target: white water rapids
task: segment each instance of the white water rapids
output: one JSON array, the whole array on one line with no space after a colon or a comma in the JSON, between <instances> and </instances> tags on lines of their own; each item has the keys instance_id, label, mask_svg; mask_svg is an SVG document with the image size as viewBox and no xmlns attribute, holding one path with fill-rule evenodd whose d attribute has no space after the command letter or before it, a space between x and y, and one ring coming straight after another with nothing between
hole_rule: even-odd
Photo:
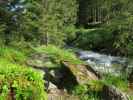
<instances>
[{"instance_id":1,"label":"white water rapids","mask_svg":"<svg viewBox=\"0 0 133 100\"><path fill-rule=\"evenodd\" d=\"M117 75L121 74L122 72L129 73L132 66L131 67L128 63L128 59L126 58L119 57L108 55L98 53L91 51L85 51L79 50L78 53L78 55L80 59L85 61L97 71L101 73L109 73Z\"/></svg>"}]
</instances>

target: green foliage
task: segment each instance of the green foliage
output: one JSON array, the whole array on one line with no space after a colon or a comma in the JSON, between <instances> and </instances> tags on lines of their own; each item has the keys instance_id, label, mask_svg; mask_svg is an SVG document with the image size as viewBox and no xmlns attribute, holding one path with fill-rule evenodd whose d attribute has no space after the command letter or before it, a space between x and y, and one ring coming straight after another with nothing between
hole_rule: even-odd
<instances>
[{"instance_id":1,"label":"green foliage","mask_svg":"<svg viewBox=\"0 0 133 100\"><path fill-rule=\"evenodd\" d=\"M28 0L30 1L22 0L13 0L9 1L8 5L4 5L0 7L0 19L1 17L0 24L0 35L2 39L1 44L8 44L13 41L26 41L36 43L42 42L40 43L45 44L51 44L62 45L64 44L64 40L66 40L69 35L74 33L71 33L67 34L65 30L67 27L72 26L76 23L78 5L76 0L53 0L55 1L47 0L40 0L42 1L36 0Z\"/></svg>"},{"instance_id":2,"label":"green foliage","mask_svg":"<svg viewBox=\"0 0 133 100\"><path fill-rule=\"evenodd\" d=\"M128 92L128 83L126 75L125 77L123 76L120 77L111 75L109 74L106 75L105 74L102 80L92 80L87 83L88 84L79 85L75 86L73 90L72 89L73 94L77 95L82 98L80 99L83 100L101 100L101 94L103 91L103 89L104 85L111 86L112 86L112 85L116 87L124 92ZM131 96L130 98L132 98Z\"/></svg>"},{"instance_id":3,"label":"green foliage","mask_svg":"<svg viewBox=\"0 0 133 100\"><path fill-rule=\"evenodd\" d=\"M79 47L87 49L104 48L104 47L109 48L109 46L113 45L112 44L113 36L111 32L108 31L110 30L99 28L101 29L80 29L78 33L79 34L79 38L75 41L75 44Z\"/></svg>"},{"instance_id":4,"label":"green foliage","mask_svg":"<svg viewBox=\"0 0 133 100\"><path fill-rule=\"evenodd\" d=\"M125 75L121 76L114 76L109 74L105 76L103 80L104 83L108 85L113 85L120 89L120 90L124 91L128 91L128 82L127 77L123 76Z\"/></svg>"},{"instance_id":5,"label":"green foliage","mask_svg":"<svg viewBox=\"0 0 133 100\"><path fill-rule=\"evenodd\" d=\"M76 44L80 47L84 45L87 45L86 49L87 48L112 48L112 50L119 52L124 55L132 55L131 45L132 41L132 22L133 19L132 14L133 14L132 7L133 2L130 0L116 0L118 1L111 0L107 1L101 0L95 0L86 1L88 0L83 1L79 0L79 2L76 1L78 0L53 0L55 1L47 0L40 0L42 1L36 0L28 0L30 1L22 0L12 0L7 4L9 5L2 5L0 8L0 45L9 44L15 41L17 43L18 41L23 43L24 41L29 42L33 44L40 44L38 43L47 44L64 45L66 41L68 43L69 43L76 38L76 36L75 32L77 31L75 27L76 21L79 16L80 19L80 15L86 16L87 13L88 15L88 11L91 11L90 7L94 8L98 11L97 9L100 8L104 9L105 11L103 12L104 16L102 16L102 19L107 22L102 26L101 24L102 29L97 29L93 31L89 31L84 33L83 35L84 32L79 31L80 37L77 42ZM95 16L94 16L90 16L86 18L95 17ZM97 16L101 16L97 12ZM82 20L86 21L86 19L82 18ZM81 13L80 10L84 10ZM18 6L16 9L14 7ZM89 15L91 15L90 12ZM108 17L110 18L105 18ZM81 44L80 42L81 39Z\"/></svg>"},{"instance_id":6,"label":"green foliage","mask_svg":"<svg viewBox=\"0 0 133 100\"><path fill-rule=\"evenodd\" d=\"M88 91L88 89L86 85L77 85L79 86L75 86L73 92L73 94L79 95L84 94Z\"/></svg>"},{"instance_id":7,"label":"green foliage","mask_svg":"<svg viewBox=\"0 0 133 100\"><path fill-rule=\"evenodd\" d=\"M0 7L0 20L1 18L0 22L0 26L4 26L3 29L3 31L0 31L0 35L2 35L2 37L3 41L4 39L3 44L7 44L6 45L13 41L28 41L32 42L30 41L35 41L38 35L37 32L37 25L38 27L37 19L33 19L33 15L37 15L35 14L37 13L30 11L30 6L28 9L26 6L28 2L24 2L25 0L21 2L21 0L12 0L7 4L9 5L4 5ZM39 8L37 7L36 6L34 10L36 10ZM16 8L14 7L18 6L18 8ZM34 2L31 3L31 4L33 3L34 6ZM23 9L22 7L23 5Z\"/></svg>"},{"instance_id":8,"label":"green foliage","mask_svg":"<svg viewBox=\"0 0 133 100\"><path fill-rule=\"evenodd\" d=\"M102 88L104 84L103 85L102 81L91 81L87 84L75 86L75 88L73 90L73 94L78 95L79 96L81 100L101 100L100 97L100 93L102 90Z\"/></svg>"},{"instance_id":9,"label":"green foliage","mask_svg":"<svg viewBox=\"0 0 133 100\"><path fill-rule=\"evenodd\" d=\"M104 84L101 80L92 80L87 83L88 84L80 85L76 86L73 92L75 93L73 94L79 94L77 95L84 94L90 92L98 92L102 91Z\"/></svg>"},{"instance_id":10,"label":"green foliage","mask_svg":"<svg viewBox=\"0 0 133 100\"><path fill-rule=\"evenodd\" d=\"M11 62L16 63L24 64L27 58L25 54L25 53L20 50L14 49L10 47L1 47L0 50L0 58L6 59Z\"/></svg>"},{"instance_id":11,"label":"green foliage","mask_svg":"<svg viewBox=\"0 0 133 100\"><path fill-rule=\"evenodd\" d=\"M89 82L88 81L89 90L92 91L96 91L97 92L102 91L104 84L101 80L93 80Z\"/></svg>"},{"instance_id":12,"label":"green foliage","mask_svg":"<svg viewBox=\"0 0 133 100\"><path fill-rule=\"evenodd\" d=\"M43 4L42 7L42 12L43 10L42 16L40 20L40 32L42 35L42 42L46 44L51 44L60 45L64 44L64 39L65 41L68 35L69 37L69 34L65 33L67 31L65 31L67 27L74 25L76 23L77 13L77 9L78 5L76 0L58 0L50 1L52 0L48 0L41 3ZM72 34L74 33L69 33Z\"/></svg>"},{"instance_id":13,"label":"green foliage","mask_svg":"<svg viewBox=\"0 0 133 100\"><path fill-rule=\"evenodd\" d=\"M133 96L129 96L129 100L133 100Z\"/></svg>"},{"instance_id":14,"label":"green foliage","mask_svg":"<svg viewBox=\"0 0 133 100\"><path fill-rule=\"evenodd\" d=\"M107 28L111 30L114 35L114 43L113 47L122 54L127 56L131 55L127 53L133 53L128 49L130 49L129 44L133 43L132 42L132 38L133 34L132 35L133 19L133 10L131 6L133 3L131 0L117 0L117 2L113 1L115 0L110 0L110 4L109 2L108 5L109 15L110 17L108 21L108 24L105 24Z\"/></svg>"},{"instance_id":15,"label":"green foliage","mask_svg":"<svg viewBox=\"0 0 133 100\"><path fill-rule=\"evenodd\" d=\"M133 43L131 42L127 45L128 47L127 46L128 50L128 55L132 57L133 57Z\"/></svg>"},{"instance_id":16,"label":"green foliage","mask_svg":"<svg viewBox=\"0 0 133 100\"><path fill-rule=\"evenodd\" d=\"M133 33L132 26L133 28L133 7L130 5L133 5L133 1L129 0L116 0L118 1L112 0L88 0L90 1L86 0L82 1L83 0L79 0L80 5L79 10L79 24L84 25L88 24L89 22L94 23L98 21L100 20L102 22L99 26L99 27L103 28L102 32L94 32L98 35L94 36L96 34L92 34L89 31L87 35L81 35L82 38L79 38L79 42L78 40L79 45L86 45L88 46L88 44L90 48L97 49L108 49L109 45L110 46L109 50L113 51L116 54L127 56L132 56L131 45L132 41L133 43L133 37L132 39ZM94 24L93 27L97 28L97 25ZM104 36L106 38L102 38L100 38ZM91 40L96 42L91 42ZM80 44L80 40L81 40L81 44ZM104 40L104 39L105 39L105 43ZM109 40L106 40L107 39Z\"/></svg>"},{"instance_id":17,"label":"green foliage","mask_svg":"<svg viewBox=\"0 0 133 100\"><path fill-rule=\"evenodd\" d=\"M109 23L106 27L107 28L111 31L114 36L113 40L114 40L113 44L113 48L114 48L122 54L124 55L128 55L128 53L133 53L128 49L130 49L129 44L133 43L132 42L132 35L133 37L132 33L132 29L131 28L133 24L132 23L132 15L130 13L126 12L124 13L123 13L111 19Z\"/></svg>"},{"instance_id":18,"label":"green foliage","mask_svg":"<svg viewBox=\"0 0 133 100\"><path fill-rule=\"evenodd\" d=\"M70 26L66 26L64 30L64 32L66 35L66 40L65 41L66 43L71 45L73 41L77 36L76 37L76 33L78 29L73 25L68 25Z\"/></svg>"},{"instance_id":19,"label":"green foliage","mask_svg":"<svg viewBox=\"0 0 133 100\"><path fill-rule=\"evenodd\" d=\"M15 98L15 100L46 100L46 93L44 91L44 87L43 74L41 74L41 73L29 68L24 67L17 64L13 64L8 61L5 59L0 59L0 89L1 93L0 94L1 94L0 99L3 100L7 100Z\"/></svg>"},{"instance_id":20,"label":"green foliage","mask_svg":"<svg viewBox=\"0 0 133 100\"><path fill-rule=\"evenodd\" d=\"M60 61L68 61L74 64L79 64L83 62L77 58L73 52L70 51L72 50L66 50L62 48L57 47L53 45L49 45L47 46L42 46L37 48L33 48L35 49L35 51L42 53L44 53L50 56L55 62L60 63Z\"/></svg>"}]
</instances>

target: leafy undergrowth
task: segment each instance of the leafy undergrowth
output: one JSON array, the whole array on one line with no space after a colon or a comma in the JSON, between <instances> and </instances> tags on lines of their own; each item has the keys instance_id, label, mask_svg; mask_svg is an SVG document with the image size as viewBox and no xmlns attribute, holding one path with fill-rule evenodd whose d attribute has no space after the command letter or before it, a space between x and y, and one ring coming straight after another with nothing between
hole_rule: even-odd
<instances>
[{"instance_id":1,"label":"leafy undergrowth","mask_svg":"<svg viewBox=\"0 0 133 100\"><path fill-rule=\"evenodd\" d=\"M32 69L32 68L25 67L26 65L25 63L28 57L25 52L18 48L6 47L0 47L0 100L47 100L47 96L45 91L43 90L45 89L44 84L43 77L43 73Z\"/></svg>"},{"instance_id":2,"label":"leafy undergrowth","mask_svg":"<svg viewBox=\"0 0 133 100\"><path fill-rule=\"evenodd\" d=\"M66 50L62 48L57 47L52 45L47 45L49 46L41 46L37 48L34 48L35 51L40 53L44 53L50 56L54 61L54 62L59 63L61 61L68 61L73 64L79 64L84 63L80 60L79 60L71 50Z\"/></svg>"},{"instance_id":3,"label":"leafy undergrowth","mask_svg":"<svg viewBox=\"0 0 133 100\"><path fill-rule=\"evenodd\" d=\"M112 47L113 36L111 32L107 29L103 28L86 29L80 28L78 33L80 33L79 36L74 43L77 47L84 49L93 49L98 48L96 49L107 48Z\"/></svg>"},{"instance_id":4,"label":"leafy undergrowth","mask_svg":"<svg viewBox=\"0 0 133 100\"><path fill-rule=\"evenodd\" d=\"M101 95L102 89L104 85L102 81L96 80L91 80L93 81L89 81L88 84L79 85L75 86L75 87L72 91L74 95L79 95L80 99L83 100L101 100Z\"/></svg>"},{"instance_id":5,"label":"leafy undergrowth","mask_svg":"<svg viewBox=\"0 0 133 100\"><path fill-rule=\"evenodd\" d=\"M129 96L129 100L133 100L133 96Z\"/></svg>"},{"instance_id":6,"label":"leafy undergrowth","mask_svg":"<svg viewBox=\"0 0 133 100\"><path fill-rule=\"evenodd\" d=\"M74 95L79 95L77 96L81 97L81 100L102 100L102 99L101 95L103 91L103 87L106 86L114 86L120 90L126 93L128 92L128 82L126 78L124 76L122 77L114 76L109 74L105 76L104 75L103 79L99 80L94 80L90 81L86 84L80 85L75 86L73 90L71 90ZM132 100L133 97L131 95L130 99L131 97L131 100Z\"/></svg>"},{"instance_id":7,"label":"leafy undergrowth","mask_svg":"<svg viewBox=\"0 0 133 100\"><path fill-rule=\"evenodd\" d=\"M127 92L128 90L128 81L126 76L125 75L121 76L116 76L109 74L108 74L104 76L103 82L106 84L111 86L112 85L113 85L119 89L124 92Z\"/></svg>"},{"instance_id":8,"label":"leafy undergrowth","mask_svg":"<svg viewBox=\"0 0 133 100\"><path fill-rule=\"evenodd\" d=\"M6 59L0 59L0 100L46 100L46 93L44 91L44 87L43 74L40 73L42 72L38 72L30 68L24 67L17 64L14 64L10 62Z\"/></svg>"},{"instance_id":9,"label":"leafy undergrowth","mask_svg":"<svg viewBox=\"0 0 133 100\"><path fill-rule=\"evenodd\" d=\"M27 58L26 54L22 51L20 50L15 49L10 47L1 47L0 50L0 58L6 59L11 62L15 63L24 64Z\"/></svg>"}]
</instances>

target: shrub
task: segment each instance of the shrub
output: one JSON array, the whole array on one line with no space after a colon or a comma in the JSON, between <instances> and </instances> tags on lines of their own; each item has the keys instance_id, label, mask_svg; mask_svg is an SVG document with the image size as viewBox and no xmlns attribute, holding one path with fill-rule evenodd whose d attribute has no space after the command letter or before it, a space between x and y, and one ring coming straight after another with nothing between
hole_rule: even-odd
<instances>
[{"instance_id":1,"label":"shrub","mask_svg":"<svg viewBox=\"0 0 133 100\"><path fill-rule=\"evenodd\" d=\"M73 92L72 90L73 94L80 95L87 93L88 89L89 88L85 85L77 85L76 87L75 85Z\"/></svg>"},{"instance_id":2,"label":"shrub","mask_svg":"<svg viewBox=\"0 0 133 100\"><path fill-rule=\"evenodd\" d=\"M78 95L82 98L79 99L84 100L101 100L100 97L101 99L101 94L100 94L103 89L104 83L100 80L92 80L88 82L88 84L79 85L75 86L75 87L72 92L76 95Z\"/></svg>"},{"instance_id":3,"label":"shrub","mask_svg":"<svg viewBox=\"0 0 133 100\"><path fill-rule=\"evenodd\" d=\"M131 57L133 57L133 43L132 42L127 45L128 47L128 55Z\"/></svg>"},{"instance_id":4,"label":"shrub","mask_svg":"<svg viewBox=\"0 0 133 100\"><path fill-rule=\"evenodd\" d=\"M99 29L80 29L78 32L79 37L78 38L75 42L76 45L81 48L88 49L92 49L99 48L97 49L104 48L106 47L107 48L111 46L112 44L113 36L111 32L109 30L101 28L97 28Z\"/></svg>"},{"instance_id":5,"label":"shrub","mask_svg":"<svg viewBox=\"0 0 133 100\"><path fill-rule=\"evenodd\" d=\"M88 83L89 89L90 91L94 91L98 92L102 91L104 84L101 80L93 80L89 82Z\"/></svg>"},{"instance_id":6,"label":"shrub","mask_svg":"<svg viewBox=\"0 0 133 100\"><path fill-rule=\"evenodd\" d=\"M0 100L46 100L46 93L44 91L44 87L43 74L42 74L39 72L35 71L32 69L28 68L15 64L10 63L10 62L5 59L0 59Z\"/></svg>"}]
</instances>

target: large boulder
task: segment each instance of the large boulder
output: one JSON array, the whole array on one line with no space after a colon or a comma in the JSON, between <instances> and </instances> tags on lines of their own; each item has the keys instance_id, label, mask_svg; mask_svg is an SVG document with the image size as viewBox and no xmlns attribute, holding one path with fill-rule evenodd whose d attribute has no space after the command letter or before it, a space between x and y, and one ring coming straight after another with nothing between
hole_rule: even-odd
<instances>
[{"instance_id":1,"label":"large boulder","mask_svg":"<svg viewBox=\"0 0 133 100\"><path fill-rule=\"evenodd\" d=\"M68 62L62 62L62 64L64 67L65 68L68 70L69 70L69 71L75 78L78 84L82 84L86 83L90 80L98 80L99 78L99 76L97 74L90 66L82 64L72 64Z\"/></svg>"}]
</instances>

